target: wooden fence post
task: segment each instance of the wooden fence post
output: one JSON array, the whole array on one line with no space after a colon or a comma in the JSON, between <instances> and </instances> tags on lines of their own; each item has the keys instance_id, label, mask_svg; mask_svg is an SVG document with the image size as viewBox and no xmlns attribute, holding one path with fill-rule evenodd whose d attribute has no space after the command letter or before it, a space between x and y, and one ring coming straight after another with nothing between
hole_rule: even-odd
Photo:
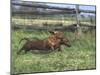
<instances>
[{"instance_id":1,"label":"wooden fence post","mask_svg":"<svg viewBox=\"0 0 100 75\"><path fill-rule=\"evenodd\" d=\"M78 39L79 39L82 33L79 20L79 5L76 5L76 9L75 7L76 13L76 21L77 25L76 25L75 38Z\"/></svg>"}]
</instances>

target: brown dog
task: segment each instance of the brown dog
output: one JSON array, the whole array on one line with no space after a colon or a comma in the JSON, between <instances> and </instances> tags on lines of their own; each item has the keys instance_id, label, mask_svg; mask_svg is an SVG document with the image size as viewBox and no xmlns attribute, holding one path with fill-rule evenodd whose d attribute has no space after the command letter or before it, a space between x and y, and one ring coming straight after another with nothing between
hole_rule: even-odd
<instances>
[{"instance_id":1,"label":"brown dog","mask_svg":"<svg viewBox=\"0 0 100 75\"><path fill-rule=\"evenodd\" d=\"M62 32L61 32L55 31L57 32L50 32L51 34L47 39L39 40L40 39L30 40L27 38L22 39L21 42L23 40L27 40L27 41L19 51L17 54L19 54L22 50L26 51L24 52L27 53L27 51L33 50L37 50L35 49L40 50L51 50L49 49L54 50L58 48L59 52L61 50L60 47L61 44L64 44L68 46L68 40L63 38L64 37Z\"/></svg>"}]
</instances>

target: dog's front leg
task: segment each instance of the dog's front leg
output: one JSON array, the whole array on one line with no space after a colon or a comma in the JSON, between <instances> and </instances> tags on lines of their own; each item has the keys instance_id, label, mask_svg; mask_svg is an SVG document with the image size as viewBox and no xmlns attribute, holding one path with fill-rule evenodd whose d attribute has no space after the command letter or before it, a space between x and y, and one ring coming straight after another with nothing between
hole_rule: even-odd
<instances>
[{"instance_id":1,"label":"dog's front leg","mask_svg":"<svg viewBox=\"0 0 100 75\"><path fill-rule=\"evenodd\" d=\"M51 49L54 51L55 50L53 46L51 46Z\"/></svg>"},{"instance_id":2,"label":"dog's front leg","mask_svg":"<svg viewBox=\"0 0 100 75\"><path fill-rule=\"evenodd\" d=\"M58 49L58 51L62 51L60 46Z\"/></svg>"}]
</instances>

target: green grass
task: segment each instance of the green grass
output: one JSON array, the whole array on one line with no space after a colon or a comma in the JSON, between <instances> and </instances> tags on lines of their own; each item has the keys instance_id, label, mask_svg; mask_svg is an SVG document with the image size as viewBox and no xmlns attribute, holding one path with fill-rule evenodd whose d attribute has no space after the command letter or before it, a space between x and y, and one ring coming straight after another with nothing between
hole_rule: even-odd
<instances>
[{"instance_id":1,"label":"green grass","mask_svg":"<svg viewBox=\"0 0 100 75\"><path fill-rule=\"evenodd\" d=\"M75 24L76 22L76 20L66 20L58 19L60 20L48 19L30 19L26 18L28 19L16 18L12 18L12 23L22 25L43 25L45 23L52 25L55 25L61 23L65 26L68 25ZM88 21L79 21L83 24L91 25L92 24Z\"/></svg>"},{"instance_id":2,"label":"green grass","mask_svg":"<svg viewBox=\"0 0 100 75\"><path fill-rule=\"evenodd\" d=\"M32 30L33 31L29 30L17 30L12 32L12 73L25 73L40 72L57 71L75 70L86 69L94 69L96 68L95 64L96 66L95 59L96 61L95 57L96 55L95 47L96 49L95 40L95 32L93 31L92 33L88 32L84 34L83 32L82 36L78 40L74 40L75 36L74 37L74 33L70 32L65 32L65 36L68 37L71 42L72 47L61 46L62 51L60 52L56 51L45 53L39 52L33 53L35 52L28 52L27 54L21 53L23 54L19 55L16 54L19 50L23 44L24 42L20 44L19 45L19 41L22 40L20 39L25 37L32 38L38 38L40 39L47 38L49 35L48 31Z\"/></svg>"},{"instance_id":3,"label":"green grass","mask_svg":"<svg viewBox=\"0 0 100 75\"><path fill-rule=\"evenodd\" d=\"M69 21L65 20L67 21L63 20L58 20L46 19L47 20L39 19L24 19L16 18L12 18L12 22L15 24L28 25L42 25L43 23L47 23L53 25L60 23L65 24L63 25L67 25L72 24L77 22L74 21L69 20L71 21Z\"/></svg>"}]
</instances>

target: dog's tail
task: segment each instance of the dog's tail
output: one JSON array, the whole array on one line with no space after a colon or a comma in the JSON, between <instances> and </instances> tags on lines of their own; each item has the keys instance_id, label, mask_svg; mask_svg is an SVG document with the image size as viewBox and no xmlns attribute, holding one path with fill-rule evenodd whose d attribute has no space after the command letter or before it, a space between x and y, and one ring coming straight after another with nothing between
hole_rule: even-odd
<instances>
[{"instance_id":1,"label":"dog's tail","mask_svg":"<svg viewBox=\"0 0 100 75\"><path fill-rule=\"evenodd\" d=\"M24 40L30 41L29 38L22 38L19 42L19 44Z\"/></svg>"},{"instance_id":2,"label":"dog's tail","mask_svg":"<svg viewBox=\"0 0 100 75\"><path fill-rule=\"evenodd\" d=\"M29 38L23 38L19 41L19 45L20 45L20 44L23 40L30 41ZM21 48L17 53L18 55L21 51ZM18 47L19 50L19 46Z\"/></svg>"}]
</instances>

